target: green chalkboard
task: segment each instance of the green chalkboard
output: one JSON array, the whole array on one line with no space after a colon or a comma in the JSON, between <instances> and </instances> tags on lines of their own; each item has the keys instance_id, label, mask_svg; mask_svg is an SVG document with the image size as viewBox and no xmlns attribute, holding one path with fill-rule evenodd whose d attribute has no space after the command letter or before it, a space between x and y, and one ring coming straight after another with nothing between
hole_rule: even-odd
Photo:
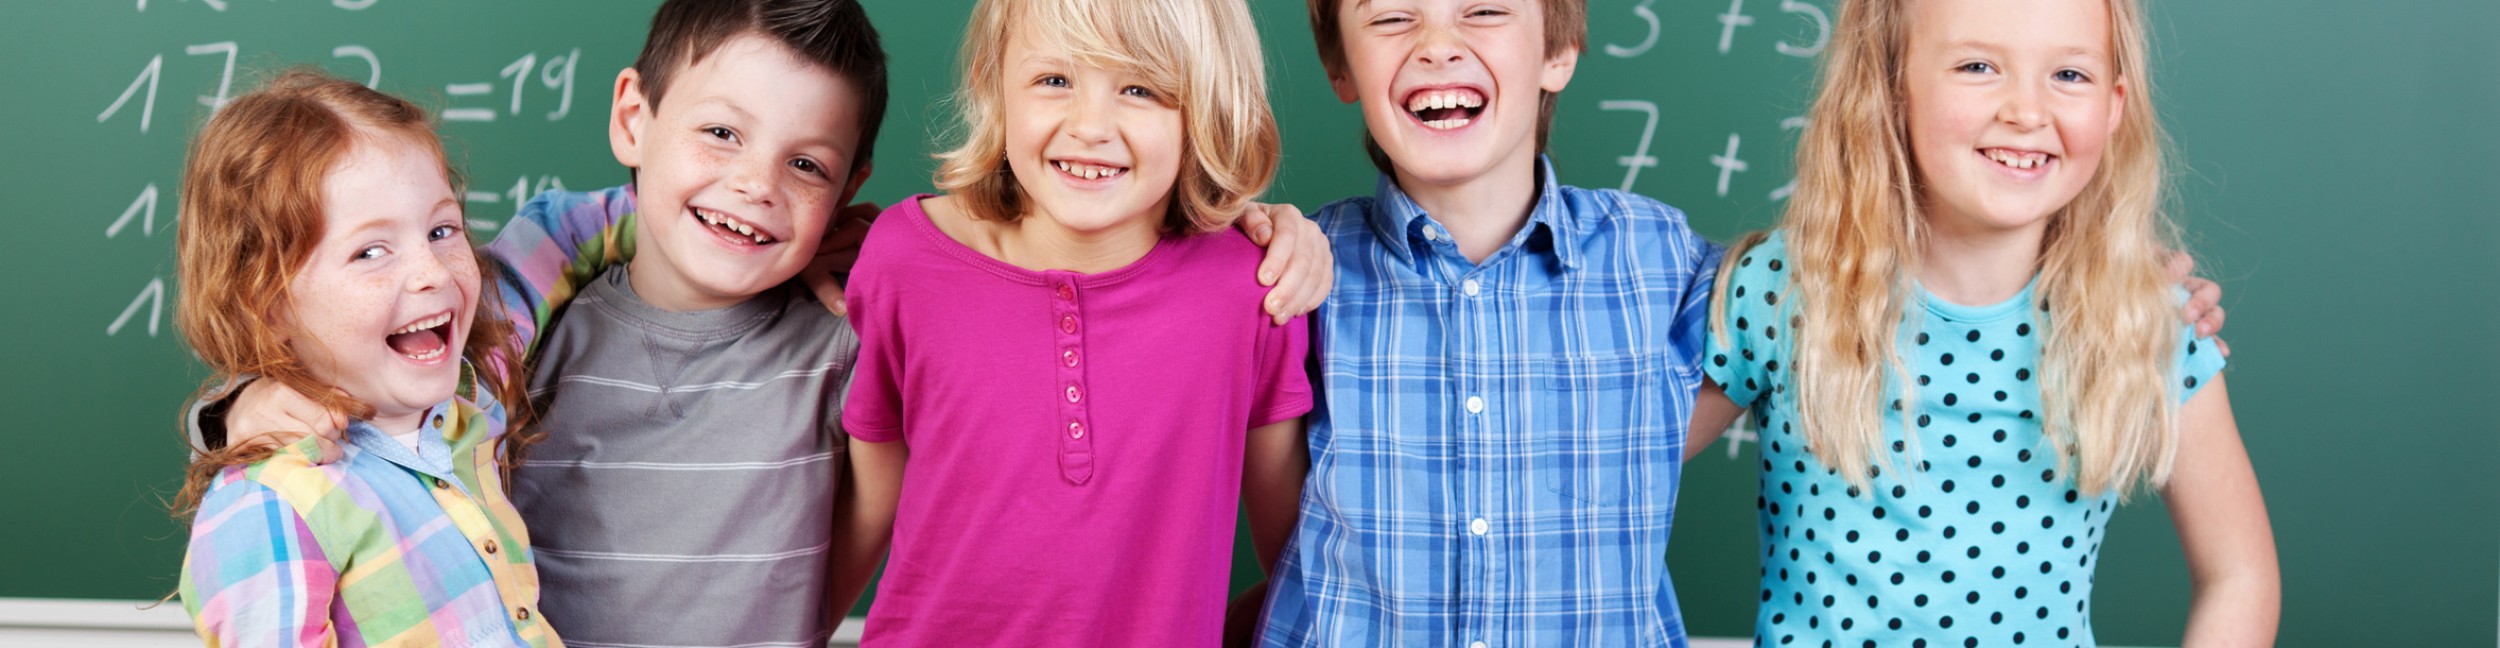
<instances>
[{"instance_id":1,"label":"green chalkboard","mask_svg":"<svg viewBox=\"0 0 2500 648\"><path fill-rule=\"evenodd\" d=\"M2160 101L2180 159L2179 212L2206 273L2227 284L2236 411L2269 499L2285 569L2283 645L2480 645L2500 626L2500 474L2487 468L2500 449L2500 342L2490 335L2500 321L2500 89L2500 5L2469 0L2381 3L2290 0L2274 3L2155 3ZM606 151L603 119L614 74L635 56L653 1L126 0L0 4L1 191L14 217L0 257L0 401L12 442L0 483L0 597L152 599L172 590L183 536L162 509L183 460L177 408L203 375L171 327L172 233L183 145L219 96L241 93L264 71L310 63L434 105L468 177L471 218L492 224L542 188L600 188L626 180ZM1771 225L1782 205L1796 123L1811 93L1812 56L1836 0L1591 0L1589 49L1561 102L1553 151L1562 181L1588 187L1627 187L1685 209L1702 232L1720 238ZM1692 632L1703 637L1749 634L1757 580L1752 446L1712 447L1688 471L1670 560ZM1272 198L1309 207L1373 190L1357 112L1328 93L1299 1L1255 1L1287 152ZM893 58L894 99L867 198L887 202L928 188L932 143L948 126L942 105L970 0L869 1ZM2188 577L2158 499L2141 498L2113 522L2094 604L2098 638L2116 645L2176 644L2188 601Z\"/></svg>"}]
</instances>

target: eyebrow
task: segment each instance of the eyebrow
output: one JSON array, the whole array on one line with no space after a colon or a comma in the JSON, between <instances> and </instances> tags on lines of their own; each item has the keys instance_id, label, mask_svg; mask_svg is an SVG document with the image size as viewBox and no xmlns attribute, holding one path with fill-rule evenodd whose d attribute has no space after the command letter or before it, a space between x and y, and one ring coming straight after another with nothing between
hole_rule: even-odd
<instances>
[{"instance_id":1,"label":"eyebrow","mask_svg":"<svg viewBox=\"0 0 2500 648\"><path fill-rule=\"evenodd\" d=\"M2003 55L2006 51L2005 47L1992 43L1974 40L1964 40L1947 44L1947 50L1973 50L1995 55ZM2093 48L2078 46L2069 46L2057 50L2052 53L2058 56L2095 56L2102 55L2100 51Z\"/></svg>"}]
</instances>

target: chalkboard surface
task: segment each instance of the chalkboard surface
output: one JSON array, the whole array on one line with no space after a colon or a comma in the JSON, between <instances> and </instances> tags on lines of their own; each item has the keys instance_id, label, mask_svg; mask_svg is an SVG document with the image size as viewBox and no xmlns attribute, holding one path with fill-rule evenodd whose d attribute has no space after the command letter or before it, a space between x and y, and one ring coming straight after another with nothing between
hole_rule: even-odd
<instances>
[{"instance_id":1,"label":"chalkboard surface","mask_svg":"<svg viewBox=\"0 0 2500 648\"><path fill-rule=\"evenodd\" d=\"M2228 285L2235 408L2268 495L2284 566L2284 645L2481 645L2500 625L2500 427L2500 206L2500 37L2500 4L2462 0L2398 3L2291 0L2273 3L2155 3L2160 101L2180 159L2179 212L2207 273ZM204 375L172 330L173 227L184 142L215 105L275 68L310 63L434 106L468 178L468 208L482 235L538 190L610 187L627 179L606 150L603 118L614 76L637 52L653 1L141 0L0 5L0 148L11 229L0 241L0 403L12 440L0 485L0 597L151 599L172 591L183 531L162 510L183 462L177 407ZM1701 231L1721 239L1774 222L1790 179L1790 153L1834 0L1592 0L1589 48L1558 115L1553 152L1563 182L1631 189L1684 208ZM1756 591L1753 448L1739 437L1707 451L1688 472L1669 561L1695 635L1749 634ZM1305 206L1371 192L1375 175L1360 149L1360 115L1333 99L1319 70L1300 2L1256 1L1287 153L1272 199ZM888 202L928 188L930 142L940 135L968 0L869 2L894 59L894 103L867 198ZM2188 604L2188 577L2158 498L2142 497L2112 523L2093 609L2100 640L2124 645L2175 644Z\"/></svg>"}]
</instances>

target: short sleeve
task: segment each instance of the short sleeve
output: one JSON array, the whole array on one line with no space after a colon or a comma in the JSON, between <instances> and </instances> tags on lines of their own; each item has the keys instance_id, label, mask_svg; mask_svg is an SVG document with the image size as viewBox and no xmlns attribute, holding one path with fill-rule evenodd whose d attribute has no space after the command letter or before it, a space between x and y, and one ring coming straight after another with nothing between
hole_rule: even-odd
<instances>
[{"instance_id":1,"label":"short sleeve","mask_svg":"<svg viewBox=\"0 0 2500 648\"><path fill-rule=\"evenodd\" d=\"M893 213L899 210L918 210L916 198L891 206L873 227L846 288L845 300L852 326L860 341L859 355L851 374L840 417L844 431L857 440L880 443L903 440L901 379L903 375L904 343L896 324L900 318L897 303L890 297L895 291L888 255L921 253L904 230L920 215Z\"/></svg>"},{"instance_id":2,"label":"short sleeve","mask_svg":"<svg viewBox=\"0 0 2500 648\"><path fill-rule=\"evenodd\" d=\"M223 470L196 512L179 587L180 595L199 635L211 646L323 646L335 641L329 614L337 588L337 574L324 555L312 531L297 512L272 489L244 477L240 466Z\"/></svg>"},{"instance_id":3,"label":"short sleeve","mask_svg":"<svg viewBox=\"0 0 2500 648\"><path fill-rule=\"evenodd\" d=\"M1256 366L1257 373L1249 427L1256 428L1303 416L1313 408L1312 391L1306 367L1309 351L1310 326L1306 315L1293 318L1283 325L1272 325L1265 312L1257 313L1258 336Z\"/></svg>"},{"instance_id":4,"label":"short sleeve","mask_svg":"<svg viewBox=\"0 0 2500 648\"><path fill-rule=\"evenodd\" d=\"M2193 325L2182 325L2179 337L2181 341L2174 375L2178 377L2173 385L2179 389L2177 402L2184 403L2191 399L2199 390L2214 379L2226 365L2226 361L2211 337L2196 337Z\"/></svg>"},{"instance_id":5,"label":"short sleeve","mask_svg":"<svg viewBox=\"0 0 2500 648\"><path fill-rule=\"evenodd\" d=\"M1724 250L1719 246L1685 229L1678 260L1686 261L1685 267L1675 269L1684 276L1683 297L1671 325L1671 342L1681 358L1691 358L1709 353L1709 332L1710 300L1718 269Z\"/></svg>"},{"instance_id":6,"label":"short sleeve","mask_svg":"<svg viewBox=\"0 0 2500 648\"><path fill-rule=\"evenodd\" d=\"M1780 293L1785 290L1788 269L1784 256L1784 246L1776 235L1751 248L1726 252L1739 255L1732 269L1717 278L1729 284L1724 291L1713 291L1722 301L1706 312L1723 312L1724 321L1716 322L1703 363L1704 373L1720 386L1734 403L1749 407L1774 387L1776 366L1790 341L1780 336L1788 318Z\"/></svg>"}]
</instances>

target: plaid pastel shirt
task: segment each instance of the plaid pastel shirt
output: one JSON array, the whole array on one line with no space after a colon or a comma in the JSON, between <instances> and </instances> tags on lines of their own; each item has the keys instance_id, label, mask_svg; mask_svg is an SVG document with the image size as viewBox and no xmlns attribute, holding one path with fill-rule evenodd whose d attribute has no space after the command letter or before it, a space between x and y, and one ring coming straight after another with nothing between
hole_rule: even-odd
<instances>
[{"instance_id":1,"label":"plaid pastel shirt","mask_svg":"<svg viewBox=\"0 0 2500 648\"><path fill-rule=\"evenodd\" d=\"M342 461L314 466L318 450L309 437L258 463L228 467L220 473L197 511L179 585L183 602L208 646L562 646L560 639L537 615L538 584L523 523L504 495L495 457L506 419L502 404L454 397L424 416L415 451L361 420L350 423Z\"/></svg>"},{"instance_id":2,"label":"plaid pastel shirt","mask_svg":"<svg viewBox=\"0 0 2500 648\"><path fill-rule=\"evenodd\" d=\"M1704 339L1708 290L1721 249L1690 231L1680 211L1632 194L1560 186L1541 160L1539 198L1522 231L1480 264L1470 263L1438 224L1385 176L1375 196L1332 203L1315 216L1337 253L1338 281L1327 303L1313 317L1322 388L1309 431L1311 462L1297 529L1273 579L1263 640L1266 646L1475 646L1684 645L1685 634L1664 559Z\"/></svg>"},{"instance_id":3,"label":"plaid pastel shirt","mask_svg":"<svg viewBox=\"0 0 2500 648\"><path fill-rule=\"evenodd\" d=\"M416 452L362 421L350 422L344 459L324 467L310 463L319 451L308 438L255 465L229 467L218 475L195 517L179 591L199 633L212 646L562 646L555 632L538 617L538 581L528 537L497 473L496 441L505 434L505 409L491 398L453 398L425 417ZM538 334L577 290L606 268L630 258L635 199L629 186L585 193L547 192L506 226L484 255L494 263L503 314L512 324L526 355L533 353ZM464 375L463 395L475 391Z\"/></svg>"}]
</instances>

